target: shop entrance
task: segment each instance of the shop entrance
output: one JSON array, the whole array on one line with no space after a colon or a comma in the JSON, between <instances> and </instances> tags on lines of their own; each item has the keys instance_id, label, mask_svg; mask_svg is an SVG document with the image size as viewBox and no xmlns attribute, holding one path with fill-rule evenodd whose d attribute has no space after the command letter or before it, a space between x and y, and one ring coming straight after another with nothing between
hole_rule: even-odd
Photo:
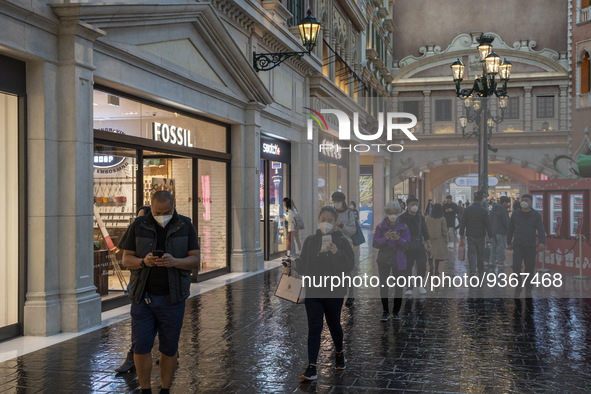
<instances>
[{"instance_id":1,"label":"shop entrance","mask_svg":"<svg viewBox=\"0 0 591 394\"><path fill-rule=\"evenodd\" d=\"M290 180L291 146L288 142L262 135L260 141L259 184L260 232L261 247L266 261L284 255L287 249L287 233L284 222L283 198L291 197Z\"/></svg>"},{"instance_id":2,"label":"shop entrance","mask_svg":"<svg viewBox=\"0 0 591 394\"><path fill-rule=\"evenodd\" d=\"M289 197L289 164L276 161L265 160L260 159L260 215L262 248L264 252L264 259L269 260L280 256L286 253L287 247L287 234L284 222L283 198Z\"/></svg>"},{"instance_id":3,"label":"shop entrance","mask_svg":"<svg viewBox=\"0 0 591 394\"><path fill-rule=\"evenodd\" d=\"M137 211L140 207L150 205L152 195L157 191L165 190L174 195L177 212L192 219L198 234L201 251L201 264L198 277L204 274L209 277L217 271L228 272L228 262L227 163L193 157L189 157L153 150L128 148L105 143L96 142L94 152L94 197L95 211L94 234L95 258L95 285L104 302L110 302L125 295L125 290L129 280L129 271L122 268L122 250L113 253L100 228L97 215L114 245L118 245L129 225L135 220Z\"/></svg>"}]
</instances>

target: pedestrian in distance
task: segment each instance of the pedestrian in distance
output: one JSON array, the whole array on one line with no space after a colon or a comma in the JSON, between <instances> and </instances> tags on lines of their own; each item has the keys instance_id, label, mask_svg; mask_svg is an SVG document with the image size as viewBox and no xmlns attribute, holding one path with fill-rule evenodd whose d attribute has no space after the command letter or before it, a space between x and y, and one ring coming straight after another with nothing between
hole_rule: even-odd
<instances>
[{"instance_id":1,"label":"pedestrian in distance","mask_svg":"<svg viewBox=\"0 0 591 394\"><path fill-rule=\"evenodd\" d=\"M373 238L373 247L378 249L376 262L378 267L378 272L380 284L380 294L383 310L380 321L387 322L393 316L398 319L402 301L402 297L404 288L400 286L394 286L394 295L392 315L390 315L388 298L389 296L389 289L387 281L389 276L397 277L402 276L406 276L407 270L407 265L405 252L411 239L408 227L399 219L402 209L398 201L392 201L387 203L384 209L386 216L382 222L378 224L375 230Z\"/></svg>"},{"instance_id":2,"label":"pedestrian in distance","mask_svg":"<svg viewBox=\"0 0 591 394\"><path fill-rule=\"evenodd\" d=\"M505 262L505 254L507 239L507 235L510 219L508 211L511 205L511 201L509 197L505 196L501 196L498 203L494 204L490 214L492 232L495 239L491 253L491 263L497 265L504 266Z\"/></svg>"},{"instance_id":3,"label":"pedestrian in distance","mask_svg":"<svg viewBox=\"0 0 591 394\"><path fill-rule=\"evenodd\" d=\"M458 214L458 205L452 201L452 196L448 195L443 203L444 215L446 222L448 230L447 240L448 242L448 248L452 248L456 246L455 245L457 237L456 228L456 221Z\"/></svg>"},{"instance_id":4,"label":"pedestrian in distance","mask_svg":"<svg viewBox=\"0 0 591 394\"><path fill-rule=\"evenodd\" d=\"M447 225L444 217L443 216L443 208L441 204L437 203L433 207L431 214L425 218L427 229L429 233L431 245L431 257L429 263L429 272L435 276L439 275L439 268L440 262L448 260L449 254L446 246L447 242Z\"/></svg>"},{"instance_id":5,"label":"pedestrian in distance","mask_svg":"<svg viewBox=\"0 0 591 394\"><path fill-rule=\"evenodd\" d=\"M290 198L286 197L283 200L283 204L285 220L285 227L287 231L287 248L286 255L290 257L293 243L294 239L295 240L296 247L295 251L297 255L302 248L301 241L299 237L299 231L295 217L298 213L297 209L294 205L293 201Z\"/></svg>"},{"instance_id":6,"label":"pedestrian in distance","mask_svg":"<svg viewBox=\"0 0 591 394\"><path fill-rule=\"evenodd\" d=\"M198 240L195 228L189 218L178 214L175 209L174 198L169 191L158 191L152 195L150 214L137 218L129 229L128 237L123 247L123 263L131 272L129 295L132 301L131 309L132 325L132 342L135 365L142 393L151 393L152 348L157 333L159 337L161 393L169 393L177 361L178 346L185 308L185 300L190 296L191 270L198 267L200 261Z\"/></svg>"},{"instance_id":7,"label":"pedestrian in distance","mask_svg":"<svg viewBox=\"0 0 591 394\"><path fill-rule=\"evenodd\" d=\"M429 199L427 204L425 208L425 214L426 216L430 216L432 212L433 205L433 200L431 199Z\"/></svg>"},{"instance_id":8,"label":"pedestrian in distance","mask_svg":"<svg viewBox=\"0 0 591 394\"><path fill-rule=\"evenodd\" d=\"M135 370L134 356L133 349L133 344L129 350L123 363L117 368L114 370L118 373L123 373L134 372ZM136 216L139 217L146 215L150 213L150 206L145 205L139 208L136 213ZM119 244L119 248L122 249L122 245L126 243L128 237L130 225L121 238Z\"/></svg>"},{"instance_id":9,"label":"pedestrian in distance","mask_svg":"<svg viewBox=\"0 0 591 394\"><path fill-rule=\"evenodd\" d=\"M357 275L360 261L360 245L356 245L352 242L352 249L353 247L355 265L353 270L351 274L353 275ZM357 203L354 201L350 201L349 206L349 210L353 212L355 217L356 227L360 220L360 214L357 208ZM353 289L348 289L348 296L346 302L346 306L349 307L353 306L354 298Z\"/></svg>"},{"instance_id":10,"label":"pedestrian in distance","mask_svg":"<svg viewBox=\"0 0 591 394\"><path fill-rule=\"evenodd\" d=\"M514 294L516 298L520 296L522 288L525 287L526 291L526 297L531 298L532 292L532 281L534 274L536 259L536 252L544 250L544 246L546 235L541 216L539 212L532 208L532 196L528 194L524 194L521 198L520 205L520 209L513 213L510 220L507 235L507 250L513 250L513 273L519 275L522 271L522 267L529 276L527 282L522 276L520 285L516 287Z\"/></svg>"},{"instance_id":11,"label":"pedestrian in distance","mask_svg":"<svg viewBox=\"0 0 591 394\"><path fill-rule=\"evenodd\" d=\"M407 210L400 216L399 220L406 225L410 233L410 241L406 253L406 258L408 275L412 275L413 266L416 270L416 275L424 278L426 273L427 255L426 247L430 249L431 247L429 233L424 218L419 212L419 202L416 197L410 196L407 200ZM414 286L414 283L409 283L406 295L412 295ZM426 289L419 285L418 290L422 295L426 294Z\"/></svg>"},{"instance_id":12,"label":"pedestrian in distance","mask_svg":"<svg viewBox=\"0 0 591 394\"><path fill-rule=\"evenodd\" d=\"M284 259L284 265L289 265L300 274L311 278L311 283L320 283L322 278L328 276L341 276L348 273L353 269L354 261L353 252L349 242L344 236L337 225L337 212L334 207L326 206L321 209L318 217L319 227L315 234L306 238L300 256L293 260L289 259ZM335 349L335 369L341 370L346 368L345 357L343 349L343 332L341 324L341 312L345 295L347 290L345 286L331 288L306 287L305 305L308 324L308 366L304 373L300 375L300 380L317 380L317 363L321 342L321 336L323 328L323 320L326 319Z\"/></svg>"},{"instance_id":13,"label":"pedestrian in distance","mask_svg":"<svg viewBox=\"0 0 591 394\"><path fill-rule=\"evenodd\" d=\"M339 191L335 191L331 196L332 201L338 215L335 225L337 228L349 242L351 247L353 248L353 244L352 237L356 231L355 213L348 208L345 194ZM347 306L352 306L354 299L354 291L353 287L349 287L347 294ZM358 269L359 261L355 259L354 263L353 274L356 274Z\"/></svg>"},{"instance_id":14,"label":"pedestrian in distance","mask_svg":"<svg viewBox=\"0 0 591 394\"><path fill-rule=\"evenodd\" d=\"M490 224L489 211L483 207L484 193L479 191L474 194L474 203L469 206L465 211L460 226L460 237L464 238L464 234L467 239L467 250L469 266L469 272L472 277L477 271L484 274L484 258L485 240L487 233L489 238L493 239Z\"/></svg>"}]
</instances>

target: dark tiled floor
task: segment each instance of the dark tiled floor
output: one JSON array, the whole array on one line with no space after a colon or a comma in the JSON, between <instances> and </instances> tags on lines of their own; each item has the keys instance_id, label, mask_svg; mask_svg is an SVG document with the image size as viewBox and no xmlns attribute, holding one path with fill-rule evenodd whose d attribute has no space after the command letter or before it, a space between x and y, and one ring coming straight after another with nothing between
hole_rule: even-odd
<instances>
[{"instance_id":1,"label":"dark tiled floor","mask_svg":"<svg viewBox=\"0 0 591 394\"><path fill-rule=\"evenodd\" d=\"M591 299L553 299L413 298L404 300L401 319L384 323L378 322L381 306L378 299L358 299L352 309L344 308L343 317L348 365L345 371L334 371L332 345L326 330L320 357L319 380L305 385L297 377L306 367L306 319L304 307L280 300L273 295L280 272L273 270L189 299L180 345L181 356L172 391L178 393L274 393L293 392L368 393L383 392L468 392L491 393L556 392L591 393ZM0 364L0 393L33 393L124 392L137 391L138 384L134 374L115 375L112 371L124 358L131 338L128 320L69 341ZM364 260L363 266L372 272L372 264L370 258ZM153 388L159 387L158 377L154 375ZM367 257L367 251L362 251L362 258Z\"/></svg>"}]
</instances>

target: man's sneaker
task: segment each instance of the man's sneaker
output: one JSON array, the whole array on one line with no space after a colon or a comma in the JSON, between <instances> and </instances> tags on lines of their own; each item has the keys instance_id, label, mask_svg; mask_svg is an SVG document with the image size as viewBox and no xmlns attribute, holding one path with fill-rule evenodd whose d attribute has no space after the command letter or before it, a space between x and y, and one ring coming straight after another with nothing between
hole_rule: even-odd
<instances>
[{"instance_id":1,"label":"man's sneaker","mask_svg":"<svg viewBox=\"0 0 591 394\"><path fill-rule=\"evenodd\" d=\"M406 289L405 295L410 296L413 294L413 289L408 289L407 291Z\"/></svg>"},{"instance_id":2,"label":"man's sneaker","mask_svg":"<svg viewBox=\"0 0 591 394\"><path fill-rule=\"evenodd\" d=\"M338 370L342 370L346 369L345 359L344 352L337 352L336 355L335 369Z\"/></svg>"},{"instance_id":3,"label":"man's sneaker","mask_svg":"<svg viewBox=\"0 0 591 394\"><path fill-rule=\"evenodd\" d=\"M386 322L390 319L390 314L388 312L384 312L381 317L379 321Z\"/></svg>"},{"instance_id":4,"label":"man's sneaker","mask_svg":"<svg viewBox=\"0 0 591 394\"><path fill-rule=\"evenodd\" d=\"M354 298L349 297L348 299L347 297L346 305L347 307L351 307L353 304Z\"/></svg>"},{"instance_id":5,"label":"man's sneaker","mask_svg":"<svg viewBox=\"0 0 591 394\"><path fill-rule=\"evenodd\" d=\"M427 290L423 287L419 287L419 291L421 295L425 295L427 292Z\"/></svg>"},{"instance_id":6,"label":"man's sneaker","mask_svg":"<svg viewBox=\"0 0 591 394\"><path fill-rule=\"evenodd\" d=\"M316 365L310 364L309 364L304 373L300 375L300 379L311 381L312 380L316 380L317 378L317 372Z\"/></svg>"}]
</instances>

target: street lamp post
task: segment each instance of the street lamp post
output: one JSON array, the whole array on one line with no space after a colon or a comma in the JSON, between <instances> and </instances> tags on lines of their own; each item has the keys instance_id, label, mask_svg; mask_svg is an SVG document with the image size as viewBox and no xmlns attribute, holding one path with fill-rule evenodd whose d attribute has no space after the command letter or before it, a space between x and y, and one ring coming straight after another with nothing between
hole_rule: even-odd
<instances>
[{"instance_id":1,"label":"street lamp post","mask_svg":"<svg viewBox=\"0 0 591 394\"><path fill-rule=\"evenodd\" d=\"M474 135L478 135L478 156L479 160L478 189L488 196L488 150L497 151L490 146L489 142L494 126L503 121L504 110L508 105L507 86L511 72L512 64L504 58L502 62L500 56L493 52L491 44L494 38L483 34L477 39L479 43L478 50L482 67L482 75L477 75L471 89L461 89L460 85L463 79L465 66L458 58L451 66L454 81L456 85L456 96L463 100L465 115L459 118L459 122L462 129L463 138L470 138ZM491 97L497 97L500 114L493 115L489 107ZM470 133L465 130L468 123L474 123L474 128ZM501 86L497 86L497 78L501 82Z\"/></svg>"}]
</instances>

